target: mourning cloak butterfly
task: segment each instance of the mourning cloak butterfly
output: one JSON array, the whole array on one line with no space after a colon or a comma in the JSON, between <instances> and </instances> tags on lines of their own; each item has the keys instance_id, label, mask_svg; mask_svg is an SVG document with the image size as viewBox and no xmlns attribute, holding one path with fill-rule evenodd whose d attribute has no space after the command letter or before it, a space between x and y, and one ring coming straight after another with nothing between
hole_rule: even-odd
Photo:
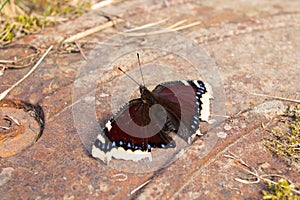
<instances>
[{"instance_id":1,"label":"mourning cloak butterfly","mask_svg":"<svg viewBox=\"0 0 300 200\"><path fill-rule=\"evenodd\" d=\"M209 85L199 80L184 80L182 81L175 81L163 83L156 86L154 90L150 91L143 85L139 85L141 97L130 101L118 111L116 115L108 121L102 131L97 137L92 148L92 156L98 158L107 163L111 160L111 158L137 161L147 157L152 162L151 151L152 148L173 148L176 146L175 142L168 133L173 132L190 144L195 135L200 135L199 124L200 120L207 122L210 114L210 100L212 96L211 90Z\"/></svg>"}]
</instances>

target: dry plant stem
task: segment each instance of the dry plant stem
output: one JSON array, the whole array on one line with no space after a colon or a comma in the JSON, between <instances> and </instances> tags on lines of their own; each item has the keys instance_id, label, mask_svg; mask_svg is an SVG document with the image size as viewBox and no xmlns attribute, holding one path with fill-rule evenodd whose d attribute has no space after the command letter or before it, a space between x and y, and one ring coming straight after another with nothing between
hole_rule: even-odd
<instances>
[{"instance_id":1,"label":"dry plant stem","mask_svg":"<svg viewBox=\"0 0 300 200\"><path fill-rule=\"evenodd\" d=\"M112 27L114 25L123 21L122 19L115 19L117 20L106 22L108 23L103 24L99 26L95 27L92 28L79 33L72 36L63 41L63 43L69 43L77 41L85 37L100 31L107 28Z\"/></svg>"},{"instance_id":2,"label":"dry plant stem","mask_svg":"<svg viewBox=\"0 0 300 200\"><path fill-rule=\"evenodd\" d=\"M19 126L20 126L20 122L18 120L11 116L5 115L7 116L3 119L9 119L7 120L12 121Z\"/></svg>"},{"instance_id":3,"label":"dry plant stem","mask_svg":"<svg viewBox=\"0 0 300 200\"><path fill-rule=\"evenodd\" d=\"M251 94L258 96L260 96L272 98L280 100L288 101L296 103L300 103L300 100L292 99L281 97L268 95L264 94L252 93Z\"/></svg>"},{"instance_id":4,"label":"dry plant stem","mask_svg":"<svg viewBox=\"0 0 300 200\"><path fill-rule=\"evenodd\" d=\"M7 64L14 64L16 62L12 60L0 60L0 63Z\"/></svg>"},{"instance_id":5,"label":"dry plant stem","mask_svg":"<svg viewBox=\"0 0 300 200\"><path fill-rule=\"evenodd\" d=\"M230 118L232 116L224 115L212 114L212 116L220 117L225 118Z\"/></svg>"},{"instance_id":6,"label":"dry plant stem","mask_svg":"<svg viewBox=\"0 0 300 200\"><path fill-rule=\"evenodd\" d=\"M187 25L178 27L176 28L172 28L171 30L177 31L185 29L198 25L202 24L202 22L198 21Z\"/></svg>"},{"instance_id":7,"label":"dry plant stem","mask_svg":"<svg viewBox=\"0 0 300 200\"><path fill-rule=\"evenodd\" d=\"M253 168L251 167L247 164L240 158L236 155L230 152L228 153L231 155L224 155L224 157L233 159L234 160L241 164L241 165L245 167L241 169L252 175L257 179L254 181L250 181L238 178L235 178L236 181L246 184L250 184L259 183L261 179L262 180L266 182L269 182L275 185L277 185L277 182L270 180L272 179L264 178L267 177L276 176L282 178L286 178L280 175L276 174L267 174L259 175L257 171ZM300 191L299 191L295 189L291 189L291 191L295 193L300 194ZM289 182L291 182L290 180ZM252 170L249 170L250 169Z\"/></svg>"},{"instance_id":8,"label":"dry plant stem","mask_svg":"<svg viewBox=\"0 0 300 200\"><path fill-rule=\"evenodd\" d=\"M82 49L76 40L75 43L81 54L86 61L88 60Z\"/></svg>"},{"instance_id":9,"label":"dry plant stem","mask_svg":"<svg viewBox=\"0 0 300 200\"><path fill-rule=\"evenodd\" d=\"M32 64L40 54L41 52L41 50L34 46L30 45L30 48L35 50L35 52L27 56L12 60L0 60L0 67L3 67L5 71L5 69L19 69L26 68L32 65Z\"/></svg>"},{"instance_id":10,"label":"dry plant stem","mask_svg":"<svg viewBox=\"0 0 300 200\"><path fill-rule=\"evenodd\" d=\"M0 126L1 129L7 130L11 129L8 127Z\"/></svg>"},{"instance_id":11,"label":"dry plant stem","mask_svg":"<svg viewBox=\"0 0 300 200\"><path fill-rule=\"evenodd\" d=\"M187 20L188 19L183 19L185 20L182 20L166 28L168 29L172 29L179 26L180 25L186 22Z\"/></svg>"},{"instance_id":12,"label":"dry plant stem","mask_svg":"<svg viewBox=\"0 0 300 200\"><path fill-rule=\"evenodd\" d=\"M51 50L53 47L53 46L52 44L42 56L39 60L31 69L27 74L14 84L9 88L0 94L0 100L4 99L10 91L20 84L23 81L37 68L46 56Z\"/></svg>"},{"instance_id":13,"label":"dry plant stem","mask_svg":"<svg viewBox=\"0 0 300 200\"><path fill-rule=\"evenodd\" d=\"M202 24L201 23L199 20L198 22L195 22L184 26L176 27L178 28L164 29L160 30L151 32L132 33L123 32L119 33L125 35L130 36L137 36L135 37L142 36L153 35L167 33L181 30L185 29L198 25Z\"/></svg>"},{"instance_id":14,"label":"dry plant stem","mask_svg":"<svg viewBox=\"0 0 300 200\"><path fill-rule=\"evenodd\" d=\"M123 178L117 178L116 181L126 181L128 178L129 177L125 174L119 173L120 174L116 174L112 176L112 178L121 177Z\"/></svg>"},{"instance_id":15,"label":"dry plant stem","mask_svg":"<svg viewBox=\"0 0 300 200\"><path fill-rule=\"evenodd\" d=\"M165 22L170 18L166 18L166 19L161 20L157 22L151 23L146 24L138 27L126 30L125 32L131 32L141 30L143 29L152 27L160 24Z\"/></svg>"},{"instance_id":16,"label":"dry plant stem","mask_svg":"<svg viewBox=\"0 0 300 200\"><path fill-rule=\"evenodd\" d=\"M100 2L95 4L90 8L93 9L97 9L102 8L109 5L113 3L116 3L118 1L114 0L105 0L104 1L100 1Z\"/></svg>"},{"instance_id":17,"label":"dry plant stem","mask_svg":"<svg viewBox=\"0 0 300 200\"><path fill-rule=\"evenodd\" d=\"M16 60L0 60L0 64L4 64L6 65L5 68L16 69L20 69L29 67L35 59L34 58L36 55L37 57L40 52L33 54L23 58ZM26 59L30 59L30 61L24 65L17 65L17 63L19 63L23 61L24 60Z\"/></svg>"},{"instance_id":18,"label":"dry plant stem","mask_svg":"<svg viewBox=\"0 0 300 200\"><path fill-rule=\"evenodd\" d=\"M142 184L133 190L132 190L130 194L132 195L142 188L146 185L151 181L151 179L147 181Z\"/></svg>"}]
</instances>

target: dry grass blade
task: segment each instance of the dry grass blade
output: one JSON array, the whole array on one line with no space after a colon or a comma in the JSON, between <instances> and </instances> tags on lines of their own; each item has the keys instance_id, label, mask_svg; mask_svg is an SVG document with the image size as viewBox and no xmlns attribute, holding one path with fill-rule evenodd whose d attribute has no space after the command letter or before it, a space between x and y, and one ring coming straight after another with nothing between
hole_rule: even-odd
<instances>
[{"instance_id":1,"label":"dry grass blade","mask_svg":"<svg viewBox=\"0 0 300 200\"><path fill-rule=\"evenodd\" d=\"M151 179L147 181L142 184L133 190L132 190L130 194L132 195L142 188L146 185L151 181Z\"/></svg>"},{"instance_id":2,"label":"dry grass blade","mask_svg":"<svg viewBox=\"0 0 300 200\"><path fill-rule=\"evenodd\" d=\"M188 20L185 19L183 20L182 20L178 22L177 22L174 24L166 28L167 29L172 29L179 26L179 25L183 24Z\"/></svg>"},{"instance_id":3,"label":"dry grass blade","mask_svg":"<svg viewBox=\"0 0 300 200\"><path fill-rule=\"evenodd\" d=\"M75 41L75 43L81 54L86 61L88 60L82 49L77 41Z\"/></svg>"},{"instance_id":4,"label":"dry grass blade","mask_svg":"<svg viewBox=\"0 0 300 200\"><path fill-rule=\"evenodd\" d=\"M0 60L0 66L5 65L2 67L5 67L7 69L19 69L26 68L33 64L34 61L36 60L40 53L38 50L37 52L23 58L18 59L14 60Z\"/></svg>"},{"instance_id":5,"label":"dry grass blade","mask_svg":"<svg viewBox=\"0 0 300 200\"><path fill-rule=\"evenodd\" d=\"M142 36L153 35L167 33L181 30L189 28L195 26L202 24L200 23L202 22L198 21L196 22L182 26L176 27L177 26L175 23L176 26L172 25L173 26L169 26L174 28L169 28L168 30L168 28L156 31L148 32L131 33L130 31L130 33L126 32L123 32L119 33L127 36L135 36L137 37Z\"/></svg>"},{"instance_id":6,"label":"dry grass blade","mask_svg":"<svg viewBox=\"0 0 300 200\"><path fill-rule=\"evenodd\" d=\"M118 23L122 22L124 20L120 19L115 19L117 20L106 22L108 23L103 24L99 26L94 27L84 31L76 34L70 37L63 41L63 43L69 43L77 41L85 37L100 31L113 26Z\"/></svg>"},{"instance_id":7,"label":"dry grass blade","mask_svg":"<svg viewBox=\"0 0 300 200\"><path fill-rule=\"evenodd\" d=\"M40 64L46 56L51 50L53 47L53 46L52 44L42 56L37 63L33 66L29 72L18 81L9 88L0 94L0 100L4 99L10 91L20 84L23 81L29 76L31 76L29 75L35 71L35 70Z\"/></svg>"},{"instance_id":8,"label":"dry grass blade","mask_svg":"<svg viewBox=\"0 0 300 200\"><path fill-rule=\"evenodd\" d=\"M13 122L19 126L20 126L20 122L18 120L11 116L6 115L4 118L5 119L6 119Z\"/></svg>"},{"instance_id":9,"label":"dry grass blade","mask_svg":"<svg viewBox=\"0 0 300 200\"><path fill-rule=\"evenodd\" d=\"M280 175L276 174L267 174L259 175L255 168L251 167L244 161L241 158L230 152L229 151L229 155L224 155L224 157L232 159L238 163L240 163L243 167L242 169L249 174L253 175L253 178L257 180L253 181L251 181L239 178L235 178L236 181L246 184L253 184L258 183L262 180L266 182L273 183L271 184L277 185L277 182L274 181L268 178L264 178L267 177L276 177L274 176L287 179L286 178ZM300 191L295 189L290 189L291 191L295 193L300 194ZM290 182L292 181L287 180Z\"/></svg>"},{"instance_id":10,"label":"dry grass blade","mask_svg":"<svg viewBox=\"0 0 300 200\"><path fill-rule=\"evenodd\" d=\"M111 4L119 2L120 1L114 0L103 0L105 1L100 1L100 2L93 5L92 5L91 9L97 9L102 8Z\"/></svg>"},{"instance_id":11,"label":"dry grass blade","mask_svg":"<svg viewBox=\"0 0 300 200\"><path fill-rule=\"evenodd\" d=\"M257 96L259 96L266 97L275 99L280 100L288 101L298 103L300 103L300 100L295 99L291 99L282 97L275 96L263 94L254 93L250 93Z\"/></svg>"},{"instance_id":12,"label":"dry grass blade","mask_svg":"<svg viewBox=\"0 0 300 200\"><path fill-rule=\"evenodd\" d=\"M171 29L171 30L176 31L177 31L189 28L195 26L202 24L202 22L198 21L196 22L194 22L190 24L184 25L186 26L181 26L176 28L176 27Z\"/></svg>"},{"instance_id":13,"label":"dry grass blade","mask_svg":"<svg viewBox=\"0 0 300 200\"><path fill-rule=\"evenodd\" d=\"M129 29L123 32L131 32L141 30L155 26L163 23L167 21L169 18L167 18L153 23L149 23L135 28Z\"/></svg>"},{"instance_id":14,"label":"dry grass blade","mask_svg":"<svg viewBox=\"0 0 300 200\"><path fill-rule=\"evenodd\" d=\"M242 183L247 184L255 184L260 182L260 179L258 179L254 181L250 181L238 178L233 179L235 180Z\"/></svg>"}]
</instances>

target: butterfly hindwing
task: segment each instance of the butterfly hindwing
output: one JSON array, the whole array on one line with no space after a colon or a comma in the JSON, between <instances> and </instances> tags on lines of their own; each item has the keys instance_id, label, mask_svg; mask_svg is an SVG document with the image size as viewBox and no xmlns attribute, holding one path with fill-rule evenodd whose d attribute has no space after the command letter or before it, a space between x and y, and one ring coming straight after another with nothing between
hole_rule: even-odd
<instances>
[{"instance_id":1,"label":"butterfly hindwing","mask_svg":"<svg viewBox=\"0 0 300 200\"><path fill-rule=\"evenodd\" d=\"M191 139L196 135L194 134L200 134L198 128L200 120L204 121L208 121L210 107L209 100L212 96L210 86L206 83L199 80L189 80L187 81L177 81L164 83L157 86L153 91L156 94L163 99L164 99L163 103L165 103L164 107L175 114L181 123L176 132L181 137L187 142L190 143Z\"/></svg>"},{"instance_id":2,"label":"butterfly hindwing","mask_svg":"<svg viewBox=\"0 0 300 200\"><path fill-rule=\"evenodd\" d=\"M101 134L97 138L93 146L92 153L93 156L101 159L102 160L107 160L108 163L112 156L113 157L126 160L139 160L143 158L148 157L151 161L151 148L175 148L175 143L171 137L165 133L165 131L159 129L151 126L145 127L150 121L149 114L149 105L143 103L141 99L133 99L126 105L110 120L106 123ZM152 132L156 129L155 133Z\"/></svg>"}]
</instances>

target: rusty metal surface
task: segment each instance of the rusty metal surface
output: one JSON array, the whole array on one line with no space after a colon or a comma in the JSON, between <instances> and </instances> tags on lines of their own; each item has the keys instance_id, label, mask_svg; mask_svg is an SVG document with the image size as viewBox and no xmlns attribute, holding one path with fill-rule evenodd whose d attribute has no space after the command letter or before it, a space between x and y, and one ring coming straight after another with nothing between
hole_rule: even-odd
<instances>
[{"instance_id":1,"label":"rusty metal surface","mask_svg":"<svg viewBox=\"0 0 300 200\"><path fill-rule=\"evenodd\" d=\"M2 158L12 156L18 153L34 144L38 140L41 135L43 131L44 125L44 115L42 109L37 105L33 105L17 100L9 100L5 99L0 101L0 117L1 121L0 148L0 157Z\"/></svg>"},{"instance_id":2,"label":"rusty metal surface","mask_svg":"<svg viewBox=\"0 0 300 200\"><path fill-rule=\"evenodd\" d=\"M85 62L79 53L60 53L58 46L46 59L32 75L10 93L9 98L17 98L35 104L39 103L45 114L45 131L36 144L14 156L0 159L0 193L3 199L148 199L156 198L185 199L261 199L262 183L249 185L236 182L234 178L248 176L231 160L224 157L230 151L241 157L250 165L259 169L261 173L275 173L283 175L299 185L299 171L289 167L285 161L271 154L262 144L263 134L260 127L262 122L267 122L288 103L281 101L270 101L253 93L257 93L299 99L299 87L296 83L300 74L299 52L300 14L298 10L300 6L299 1L256 1L204 1L200 3L177 1L164 1L165 3L154 1L126 1L101 9L106 13L119 16L127 21L78 41L86 46L82 48L87 54L95 45L128 26L136 26L158 21L170 17L173 23L187 18L192 21L201 20L201 25L180 32L186 36L200 43L207 53L215 59L226 91L226 115L233 116L211 132L216 135L223 133L211 152L205 156L199 156L206 144L200 139L187 149L184 155L167 167L158 171L140 174L132 173L125 173L109 167L91 157L83 145L76 130L71 109L73 86L78 68ZM98 15L96 10L65 24L49 28L36 35L26 37L17 42L45 48L51 44L57 44L67 36L90 27L104 23L107 19ZM7 70L0 79L1 91L14 83L28 71L28 69ZM131 195L131 191L149 180L145 186ZM107 70L103 76L113 73L112 77L119 75ZM5 53L0 49L1 56Z\"/></svg>"}]
</instances>

